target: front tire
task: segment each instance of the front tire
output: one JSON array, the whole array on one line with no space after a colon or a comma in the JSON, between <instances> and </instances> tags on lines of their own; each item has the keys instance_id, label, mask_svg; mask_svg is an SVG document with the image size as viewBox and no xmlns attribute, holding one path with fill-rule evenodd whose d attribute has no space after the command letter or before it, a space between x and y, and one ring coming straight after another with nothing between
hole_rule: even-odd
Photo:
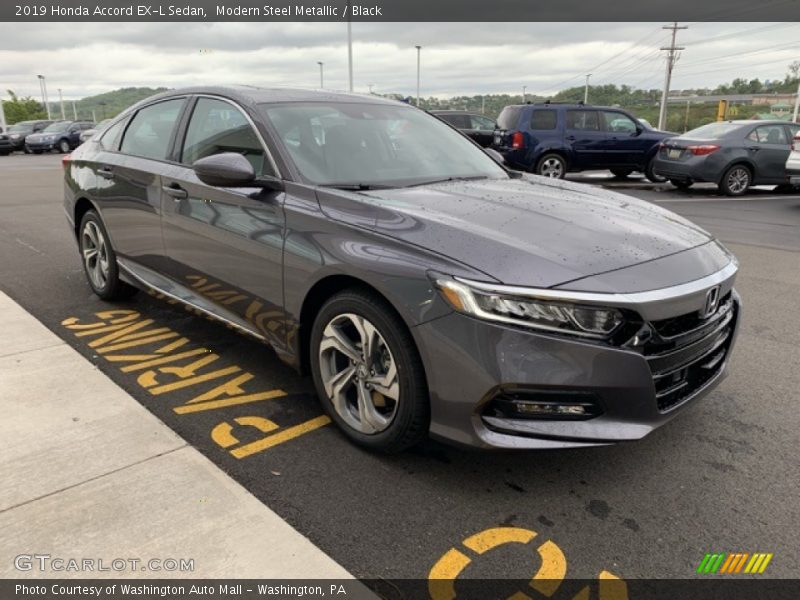
<instances>
[{"instance_id":1,"label":"front tire","mask_svg":"<svg viewBox=\"0 0 800 600\"><path fill-rule=\"evenodd\" d=\"M138 290L120 279L116 256L103 223L98 214L93 210L89 210L82 218L79 228L79 245L85 274L88 282L94 293L104 300L120 300L128 298L135 294Z\"/></svg>"},{"instance_id":2,"label":"front tire","mask_svg":"<svg viewBox=\"0 0 800 600\"><path fill-rule=\"evenodd\" d=\"M66 154L70 152L70 146L68 140L64 139L61 139L58 145L59 150L62 154Z\"/></svg>"},{"instance_id":3,"label":"front tire","mask_svg":"<svg viewBox=\"0 0 800 600\"><path fill-rule=\"evenodd\" d=\"M720 192L728 196L741 196L747 192L752 182L752 174L749 168L741 164L734 165L725 171L718 185Z\"/></svg>"},{"instance_id":4,"label":"front tire","mask_svg":"<svg viewBox=\"0 0 800 600\"><path fill-rule=\"evenodd\" d=\"M391 306L375 293L355 288L340 292L329 299L319 311L311 331L310 361L315 386L325 411L350 440L369 449L387 453L395 453L417 444L426 437L430 420L429 400L424 369L413 339L404 323Z\"/></svg>"},{"instance_id":5,"label":"front tire","mask_svg":"<svg viewBox=\"0 0 800 600\"><path fill-rule=\"evenodd\" d=\"M543 156L538 162L536 166L535 173L541 176L559 179L563 179L566 173L566 162L561 155L555 153L551 153Z\"/></svg>"},{"instance_id":6,"label":"front tire","mask_svg":"<svg viewBox=\"0 0 800 600\"><path fill-rule=\"evenodd\" d=\"M652 158L648 163L644 171L645 176L650 182L655 183L663 183L667 181L667 178L657 174L654 169L655 163L655 158Z\"/></svg>"}]
</instances>

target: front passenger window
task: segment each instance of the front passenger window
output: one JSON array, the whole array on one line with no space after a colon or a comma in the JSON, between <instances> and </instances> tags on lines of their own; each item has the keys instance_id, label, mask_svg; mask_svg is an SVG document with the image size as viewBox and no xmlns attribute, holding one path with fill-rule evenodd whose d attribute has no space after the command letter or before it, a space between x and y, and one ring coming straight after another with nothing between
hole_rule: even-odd
<instances>
[{"instance_id":1,"label":"front passenger window","mask_svg":"<svg viewBox=\"0 0 800 600\"><path fill-rule=\"evenodd\" d=\"M121 152L137 156L159 160L166 160L172 133L184 102L183 98L161 102L142 108L133 118L124 135L120 149Z\"/></svg>"},{"instance_id":2,"label":"front passenger window","mask_svg":"<svg viewBox=\"0 0 800 600\"><path fill-rule=\"evenodd\" d=\"M266 160L264 149L256 133L243 113L233 105L225 101L209 98L200 98L193 111L183 145L181 162L190 166L200 159L220 153L233 152L243 155L252 165L258 178L266 174L275 175Z\"/></svg>"}]
</instances>

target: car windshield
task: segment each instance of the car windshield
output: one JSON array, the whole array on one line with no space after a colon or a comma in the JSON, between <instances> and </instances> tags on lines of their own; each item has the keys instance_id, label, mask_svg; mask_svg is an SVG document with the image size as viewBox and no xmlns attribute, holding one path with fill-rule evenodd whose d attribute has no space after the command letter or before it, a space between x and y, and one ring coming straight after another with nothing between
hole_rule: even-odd
<instances>
[{"instance_id":1,"label":"car windshield","mask_svg":"<svg viewBox=\"0 0 800 600\"><path fill-rule=\"evenodd\" d=\"M397 187L451 179L501 177L507 177L506 171L468 139L437 119L413 107L398 105L355 103L294 103L290 104L262 104L261 108L304 178L315 184L364 188L375 186Z\"/></svg>"},{"instance_id":2,"label":"car windshield","mask_svg":"<svg viewBox=\"0 0 800 600\"><path fill-rule=\"evenodd\" d=\"M727 122L714 122L689 131L681 136L682 137L693 139L717 139L722 137L729 133L743 127L739 124Z\"/></svg>"},{"instance_id":3,"label":"car windshield","mask_svg":"<svg viewBox=\"0 0 800 600\"><path fill-rule=\"evenodd\" d=\"M32 124L19 123L14 125L10 126L8 130L9 133L19 133L28 132L32 130Z\"/></svg>"},{"instance_id":4,"label":"car windshield","mask_svg":"<svg viewBox=\"0 0 800 600\"><path fill-rule=\"evenodd\" d=\"M65 131L68 127L70 123L68 122L56 122L46 127L43 131L43 133L48 133L61 132Z\"/></svg>"}]
</instances>

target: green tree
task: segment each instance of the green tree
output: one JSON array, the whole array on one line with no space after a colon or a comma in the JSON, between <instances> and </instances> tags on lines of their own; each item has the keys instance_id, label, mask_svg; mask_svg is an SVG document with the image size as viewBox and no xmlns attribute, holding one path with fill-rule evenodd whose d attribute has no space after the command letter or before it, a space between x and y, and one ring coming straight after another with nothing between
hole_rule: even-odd
<instances>
[{"instance_id":1,"label":"green tree","mask_svg":"<svg viewBox=\"0 0 800 600\"><path fill-rule=\"evenodd\" d=\"M41 103L30 97L19 98L12 90L6 90L12 100L3 100L3 107L7 123L13 124L21 121L39 119L46 119L46 111Z\"/></svg>"}]
</instances>

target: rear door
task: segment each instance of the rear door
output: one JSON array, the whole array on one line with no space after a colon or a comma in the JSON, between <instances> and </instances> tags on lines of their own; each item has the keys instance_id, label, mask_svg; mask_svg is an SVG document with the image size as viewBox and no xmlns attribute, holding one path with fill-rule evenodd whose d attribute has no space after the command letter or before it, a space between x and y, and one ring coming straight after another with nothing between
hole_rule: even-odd
<instances>
[{"instance_id":1,"label":"rear door","mask_svg":"<svg viewBox=\"0 0 800 600\"><path fill-rule=\"evenodd\" d=\"M202 158L224 152L237 152L251 161L257 176L280 176L262 140L246 113L230 100L202 95L197 98L176 155L180 163L163 178L163 235L168 259L167 274L214 305L219 314L231 313L247 321L271 340L279 324L268 319L254 320L253 306L264 306L268 309L257 313L279 315L283 305L282 272L283 237L285 224L283 207L284 193L256 188L219 188L206 185L197 178L190 165Z\"/></svg>"},{"instance_id":2,"label":"rear door","mask_svg":"<svg viewBox=\"0 0 800 600\"><path fill-rule=\"evenodd\" d=\"M784 183L786 176L786 164L790 150L790 143L785 126L781 124L767 124L755 127L746 137L745 146L749 155L756 165L755 183Z\"/></svg>"},{"instance_id":3,"label":"rear door","mask_svg":"<svg viewBox=\"0 0 800 600\"><path fill-rule=\"evenodd\" d=\"M172 168L168 161L174 140L174 136L186 99L181 97L159 101L139 109L130 119L119 122L105 132L99 143L104 149L93 164L97 182L95 197L117 254L134 268L139 264L159 271L162 266L164 251L161 233L161 178Z\"/></svg>"},{"instance_id":4,"label":"rear door","mask_svg":"<svg viewBox=\"0 0 800 600\"><path fill-rule=\"evenodd\" d=\"M571 166L581 170L607 168L612 164L610 143L608 134L601 128L599 111L590 109L571 109L566 111L565 143L571 147L574 159Z\"/></svg>"}]
</instances>

